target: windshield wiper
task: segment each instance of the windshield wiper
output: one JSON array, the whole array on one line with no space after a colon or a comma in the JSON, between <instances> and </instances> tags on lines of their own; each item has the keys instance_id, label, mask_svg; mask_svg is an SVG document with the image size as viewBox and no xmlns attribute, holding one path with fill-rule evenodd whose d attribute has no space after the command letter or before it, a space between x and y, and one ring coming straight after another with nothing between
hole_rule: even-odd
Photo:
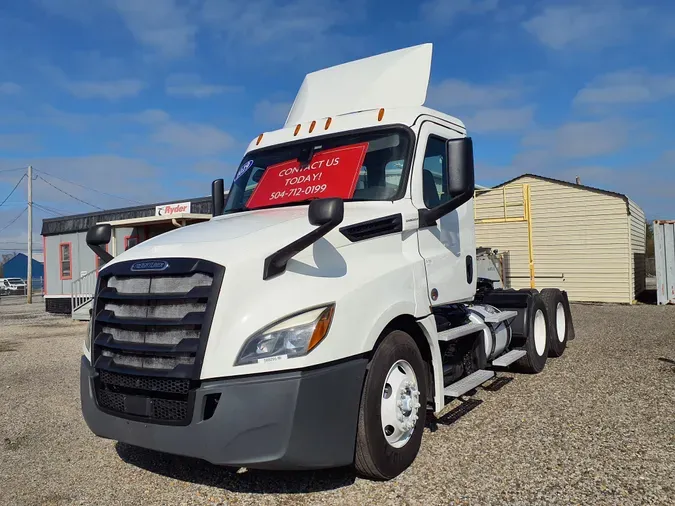
<instances>
[{"instance_id":1,"label":"windshield wiper","mask_svg":"<svg viewBox=\"0 0 675 506\"><path fill-rule=\"evenodd\" d=\"M313 198L309 198L297 201L283 203L273 204L252 208L243 207L225 211L224 215L225 214L241 212L253 211L263 209L278 208L295 206L300 205L308 205L311 201L320 199L317 197Z\"/></svg>"}]
</instances>

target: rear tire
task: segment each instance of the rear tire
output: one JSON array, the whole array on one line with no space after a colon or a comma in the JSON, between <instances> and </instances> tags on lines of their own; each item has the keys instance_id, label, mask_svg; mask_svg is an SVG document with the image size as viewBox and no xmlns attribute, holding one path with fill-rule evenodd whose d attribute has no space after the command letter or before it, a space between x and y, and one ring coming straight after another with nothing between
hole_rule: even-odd
<instances>
[{"instance_id":1,"label":"rear tire","mask_svg":"<svg viewBox=\"0 0 675 506\"><path fill-rule=\"evenodd\" d=\"M548 319L548 328L547 335L549 342L549 356L554 357L558 357L562 356L566 348L568 337L568 328L565 301L561 292L557 289L542 289L541 296L547 309Z\"/></svg>"},{"instance_id":2,"label":"rear tire","mask_svg":"<svg viewBox=\"0 0 675 506\"><path fill-rule=\"evenodd\" d=\"M532 295L532 300L530 309L527 315L528 320L526 326L528 334L524 348L527 354L517 362L517 368L524 372L535 374L540 372L544 369L550 348L549 341L547 337L548 323L548 318L546 308L541 295L537 293Z\"/></svg>"},{"instance_id":3,"label":"rear tire","mask_svg":"<svg viewBox=\"0 0 675 506\"><path fill-rule=\"evenodd\" d=\"M425 421L427 398L427 380L426 367L419 349L413 338L408 334L399 330L394 330L387 335L376 350L372 359L366 376L360 405L355 454L355 468L363 476L371 479L382 480L392 479L407 469L415 459L420 447Z\"/></svg>"}]
</instances>

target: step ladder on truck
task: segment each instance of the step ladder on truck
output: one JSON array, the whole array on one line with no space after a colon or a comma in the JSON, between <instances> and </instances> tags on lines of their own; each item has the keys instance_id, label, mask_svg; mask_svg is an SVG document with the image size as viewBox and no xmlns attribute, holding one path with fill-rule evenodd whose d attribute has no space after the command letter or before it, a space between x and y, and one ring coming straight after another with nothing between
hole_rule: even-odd
<instances>
[{"instance_id":1,"label":"step ladder on truck","mask_svg":"<svg viewBox=\"0 0 675 506\"><path fill-rule=\"evenodd\" d=\"M492 380L498 370L511 366L529 374L541 372L549 356L561 356L574 332L567 295L558 289L529 290L477 289L473 145L461 120L424 106L431 68L432 45L423 44L310 73L305 77L283 127L253 138L233 179L226 204L222 179L212 184L213 217L209 221L157 236L111 259L103 247L110 239L110 226L97 224L88 231L87 244L107 262L98 275L89 330L81 361L81 406L88 427L98 436L169 453L200 458L221 465L263 469L313 469L353 465L361 475L374 479L392 479L410 466L418 453L427 416L439 416L449 402Z\"/></svg>"}]
</instances>

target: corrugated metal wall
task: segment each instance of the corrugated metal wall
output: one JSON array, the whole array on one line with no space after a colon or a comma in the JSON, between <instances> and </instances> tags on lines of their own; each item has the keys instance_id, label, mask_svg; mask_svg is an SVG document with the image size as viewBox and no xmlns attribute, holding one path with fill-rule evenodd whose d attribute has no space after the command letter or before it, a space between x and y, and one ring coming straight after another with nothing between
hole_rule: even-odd
<instances>
[{"instance_id":1,"label":"corrugated metal wall","mask_svg":"<svg viewBox=\"0 0 675 506\"><path fill-rule=\"evenodd\" d=\"M534 258L537 288L554 287L567 290L570 300L627 303L633 302L633 263L627 219L628 213L626 202L622 198L527 176L513 181L512 185L531 184L531 196ZM506 253L507 284L516 289L529 287L527 223L476 224L477 246L496 248ZM477 197L477 219L503 216L501 189ZM507 202L522 202L520 185L509 188ZM523 216L522 207L508 207L509 216Z\"/></svg>"},{"instance_id":2,"label":"corrugated metal wall","mask_svg":"<svg viewBox=\"0 0 675 506\"><path fill-rule=\"evenodd\" d=\"M630 212L629 221L632 262L631 266L633 274L631 280L632 284L631 291L635 300L646 288L646 221L645 214L642 210L636 203L629 199L629 208Z\"/></svg>"},{"instance_id":3,"label":"corrugated metal wall","mask_svg":"<svg viewBox=\"0 0 675 506\"><path fill-rule=\"evenodd\" d=\"M655 261L656 265L657 290L657 304L675 304L675 221L668 221L656 220L653 227L654 231Z\"/></svg>"},{"instance_id":4,"label":"corrugated metal wall","mask_svg":"<svg viewBox=\"0 0 675 506\"><path fill-rule=\"evenodd\" d=\"M71 283L75 280L96 268L96 256L86 243L86 232L73 233L48 236L44 238L45 257L44 268L46 291L46 296L71 295ZM61 279L60 262L60 247L61 243L71 243L72 269L72 279ZM124 237L132 234L133 228L120 228L115 230L116 251L119 255L124 249ZM112 242L108 247L112 254Z\"/></svg>"}]
</instances>

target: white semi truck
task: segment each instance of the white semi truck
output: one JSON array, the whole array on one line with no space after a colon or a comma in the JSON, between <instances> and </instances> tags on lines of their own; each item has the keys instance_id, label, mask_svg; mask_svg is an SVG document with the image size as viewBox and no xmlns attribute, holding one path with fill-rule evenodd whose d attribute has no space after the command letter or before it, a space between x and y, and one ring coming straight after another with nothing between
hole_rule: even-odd
<instances>
[{"instance_id":1,"label":"white semi truck","mask_svg":"<svg viewBox=\"0 0 675 506\"><path fill-rule=\"evenodd\" d=\"M360 474L373 479L391 479L406 469L417 456L426 420L439 415L449 402L491 380L499 369L510 365L530 374L542 371L549 356L560 356L574 333L567 296L558 289L526 290L477 289L472 140L460 120L424 106L431 68L432 45L424 44L321 70L306 75L283 128L256 136L247 149L225 200L222 179L212 184L213 219L159 235L113 258L101 247L110 240L110 225L96 225L88 231L87 244L108 263L99 272L90 325L81 360L81 406L86 422L95 435L159 451L200 458L221 465L266 469L311 469L353 465Z\"/></svg>"}]
</instances>

